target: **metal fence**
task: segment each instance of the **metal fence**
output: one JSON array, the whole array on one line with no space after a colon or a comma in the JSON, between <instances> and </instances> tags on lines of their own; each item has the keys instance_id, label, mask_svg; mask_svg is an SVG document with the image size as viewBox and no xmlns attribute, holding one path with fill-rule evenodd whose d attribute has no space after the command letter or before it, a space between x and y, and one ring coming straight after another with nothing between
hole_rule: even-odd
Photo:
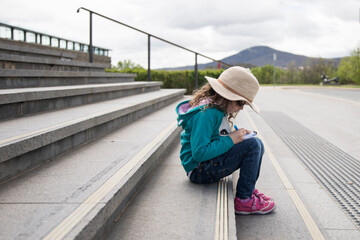
<instances>
[{"instance_id":1,"label":"metal fence","mask_svg":"<svg viewBox=\"0 0 360 240\"><path fill-rule=\"evenodd\" d=\"M2 38L32 43L55 47L70 50L85 52L89 52L89 44L85 44L80 42L70 40L38 32L31 30L18 27L2 23L0 23L0 38ZM95 46L92 46L92 53L98 55L105 56L109 56L109 51L111 50Z\"/></svg>"},{"instance_id":2,"label":"metal fence","mask_svg":"<svg viewBox=\"0 0 360 240\"><path fill-rule=\"evenodd\" d=\"M233 66L231 65L219 60L215 60L215 59L207 56L198 52L192 50L180 45L164 39L147 32L144 31L121 22L96 12L83 7L80 7L76 12L80 12L81 9L89 12L90 31L89 42L91 47L92 45L92 18L93 14L124 26L147 35L148 43L148 81L151 81L150 61L151 49L150 42L151 44L151 37L159 40L174 46L195 54L195 64L194 68L195 72L195 86L197 89L198 85L198 68L197 57L200 56L211 60L218 63L218 64L222 64L229 67ZM92 54L90 50L89 55L89 62L92 62Z\"/></svg>"}]
</instances>

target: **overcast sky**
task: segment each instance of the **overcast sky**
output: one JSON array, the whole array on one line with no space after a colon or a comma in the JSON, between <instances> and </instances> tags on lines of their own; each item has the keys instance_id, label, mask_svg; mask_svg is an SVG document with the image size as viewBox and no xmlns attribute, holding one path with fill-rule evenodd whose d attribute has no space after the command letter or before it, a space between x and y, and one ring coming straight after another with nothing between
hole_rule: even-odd
<instances>
[{"instance_id":1,"label":"overcast sky","mask_svg":"<svg viewBox=\"0 0 360 240\"><path fill-rule=\"evenodd\" d=\"M89 41L89 13L84 11L76 12L79 7L85 7L145 31L216 59L221 59L253 46L262 45L271 47L283 51L314 57L330 58L347 56L351 51L360 46L360 0L245 0L108 0L65 0L61 1L41 0L0 0L0 22L86 43ZM94 15L93 20L93 45L111 49L110 55L114 64L120 60L129 59L147 68L147 36ZM151 62L152 68L170 67L194 64L194 54L190 53L154 39L151 40ZM198 57L199 63L209 62L205 58Z\"/></svg>"}]
</instances>

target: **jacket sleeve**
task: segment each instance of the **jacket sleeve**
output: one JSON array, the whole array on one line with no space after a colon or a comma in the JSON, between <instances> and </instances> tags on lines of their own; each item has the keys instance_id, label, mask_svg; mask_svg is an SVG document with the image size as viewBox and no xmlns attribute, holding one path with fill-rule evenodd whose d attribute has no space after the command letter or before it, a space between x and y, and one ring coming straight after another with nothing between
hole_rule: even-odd
<instances>
[{"instance_id":1,"label":"jacket sleeve","mask_svg":"<svg viewBox=\"0 0 360 240\"><path fill-rule=\"evenodd\" d=\"M211 111L205 110L206 111L201 111L193 117L193 125L190 139L192 155L195 161L198 162L206 161L216 157L228 151L234 144L230 136L218 136L215 138L213 137L214 133L217 134L220 124L222 120L222 116L218 116L215 111Z\"/></svg>"}]
</instances>

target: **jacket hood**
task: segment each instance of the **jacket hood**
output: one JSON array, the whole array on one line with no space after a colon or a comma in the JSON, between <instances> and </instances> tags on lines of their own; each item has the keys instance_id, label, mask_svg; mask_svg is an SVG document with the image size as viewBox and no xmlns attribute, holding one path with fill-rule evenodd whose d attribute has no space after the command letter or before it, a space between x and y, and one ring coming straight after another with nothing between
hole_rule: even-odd
<instances>
[{"instance_id":1,"label":"jacket hood","mask_svg":"<svg viewBox=\"0 0 360 240\"><path fill-rule=\"evenodd\" d=\"M188 120L195 114L199 111L203 109L207 104L202 105L194 107L193 107L189 104L190 100L186 100L178 104L176 108L176 113L178 114L177 121L177 125L183 127L181 128L185 128L186 125Z\"/></svg>"}]
</instances>

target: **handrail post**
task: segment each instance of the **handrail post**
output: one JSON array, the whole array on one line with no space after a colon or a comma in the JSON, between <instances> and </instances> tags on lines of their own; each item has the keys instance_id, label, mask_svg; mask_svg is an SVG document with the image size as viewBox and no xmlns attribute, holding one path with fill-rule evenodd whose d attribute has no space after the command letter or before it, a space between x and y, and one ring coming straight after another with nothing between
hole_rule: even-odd
<instances>
[{"instance_id":1,"label":"handrail post","mask_svg":"<svg viewBox=\"0 0 360 240\"><path fill-rule=\"evenodd\" d=\"M198 53L195 53L195 89L199 88L198 87L198 70L197 57Z\"/></svg>"},{"instance_id":2,"label":"handrail post","mask_svg":"<svg viewBox=\"0 0 360 240\"><path fill-rule=\"evenodd\" d=\"M199 55L215 62L218 62L214 59L205 55L196 52L192 50L164 39L154 35L152 35L149 33L131 26L106 16L83 7L79 7L77 11L78 12L82 9L86 11L90 12L90 20L91 18L91 14L93 13L101 17L117 23L142 33L148 35L148 81L151 81L151 77L150 58L150 38L152 37L164 42L180 48L193 53L195 54L195 58L196 64L195 62L196 76L196 86L198 86L197 73L197 66L198 68L197 61L197 55ZM231 67L232 65L227 64L221 61L219 61L221 63L227 66ZM92 51L92 46L91 49Z\"/></svg>"},{"instance_id":3,"label":"handrail post","mask_svg":"<svg viewBox=\"0 0 360 240\"><path fill-rule=\"evenodd\" d=\"M147 77L148 81L151 81L151 67L150 62L151 64L150 60L151 62L150 57L150 40L151 36L152 35L148 34L148 75Z\"/></svg>"},{"instance_id":4,"label":"handrail post","mask_svg":"<svg viewBox=\"0 0 360 240\"><path fill-rule=\"evenodd\" d=\"M89 62L92 63L93 61L93 51L92 36L92 13L91 11L89 12L90 16L90 24L89 28L90 28L89 33L90 37L89 35Z\"/></svg>"}]
</instances>

